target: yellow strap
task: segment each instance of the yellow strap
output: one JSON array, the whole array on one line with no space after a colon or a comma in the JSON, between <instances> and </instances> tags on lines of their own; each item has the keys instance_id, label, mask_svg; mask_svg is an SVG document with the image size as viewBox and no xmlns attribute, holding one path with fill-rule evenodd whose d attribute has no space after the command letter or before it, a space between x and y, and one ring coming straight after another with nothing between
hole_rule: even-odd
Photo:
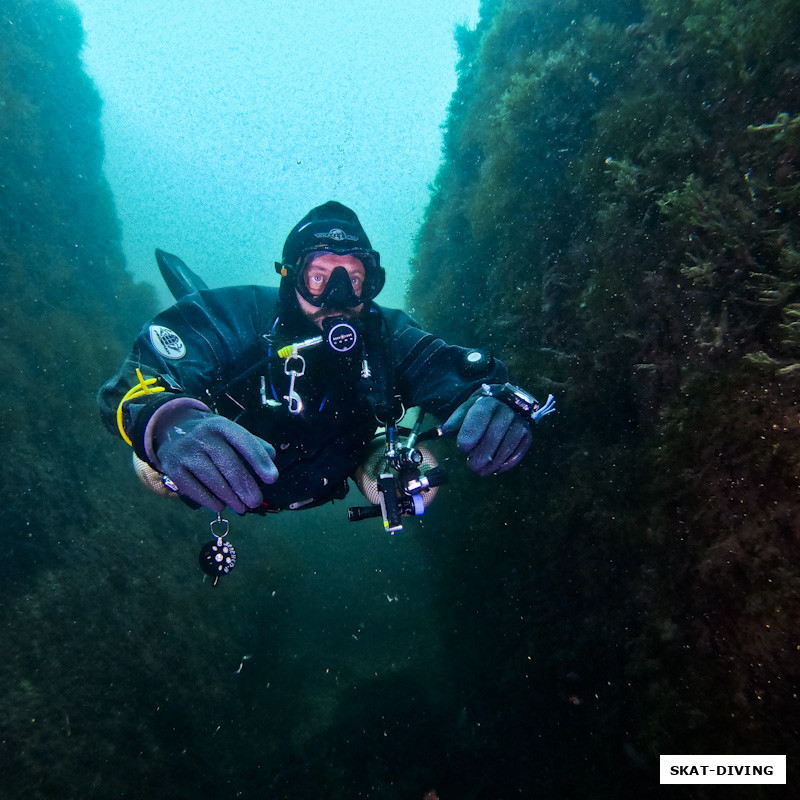
<instances>
[{"instance_id":1,"label":"yellow strap","mask_svg":"<svg viewBox=\"0 0 800 800\"><path fill-rule=\"evenodd\" d=\"M116 417L118 429L122 438L127 444L132 446L132 441L125 431L122 420L124 403L143 396L149 394L161 392L166 389L162 386L154 386L158 379L154 377L145 380L140 370L137 367L136 374L139 382L130 389L123 397L118 405Z\"/></svg>"}]
</instances>

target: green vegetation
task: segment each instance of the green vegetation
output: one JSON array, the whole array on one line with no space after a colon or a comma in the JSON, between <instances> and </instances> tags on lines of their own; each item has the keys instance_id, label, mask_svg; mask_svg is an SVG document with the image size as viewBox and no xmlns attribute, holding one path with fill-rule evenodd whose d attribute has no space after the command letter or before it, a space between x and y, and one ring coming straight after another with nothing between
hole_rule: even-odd
<instances>
[{"instance_id":1,"label":"green vegetation","mask_svg":"<svg viewBox=\"0 0 800 800\"><path fill-rule=\"evenodd\" d=\"M515 787L532 786L536 768L560 763L539 786L544 796L567 796L592 781L598 796L631 796L652 786L652 766L663 752L791 752L797 748L799 667L792 621L800 615L800 584L794 564L800 437L797 379L800 374L800 58L800 8L794 0L772 3L701 0L590 3L496 0L485 3L477 32L460 31L460 84L452 103L442 166L418 245L410 302L424 323L464 343L479 340L506 356L518 380L538 393L556 392L560 411L537 432L538 452L516 473L491 483L468 481L455 507L474 509L467 534L455 522L440 544L443 551L456 535L465 545L456 576L480 553L481 575L470 574L475 586L506 580L482 601L478 627L462 631L454 647L494 645L493 679L501 685L485 702L496 716L481 720L487 743L510 729L520 736ZM468 686L485 688L490 678L476 665ZM532 741L542 743L536 755L524 755Z\"/></svg>"}]
</instances>

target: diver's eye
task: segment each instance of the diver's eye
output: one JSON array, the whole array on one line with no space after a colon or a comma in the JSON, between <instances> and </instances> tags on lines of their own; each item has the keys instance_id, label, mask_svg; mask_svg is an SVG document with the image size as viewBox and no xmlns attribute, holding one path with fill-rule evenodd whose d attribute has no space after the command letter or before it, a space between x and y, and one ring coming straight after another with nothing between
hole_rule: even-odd
<instances>
[{"instance_id":1,"label":"diver's eye","mask_svg":"<svg viewBox=\"0 0 800 800\"><path fill-rule=\"evenodd\" d=\"M323 276L320 274L313 274L308 277L310 284L321 285L323 282Z\"/></svg>"},{"instance_id":2,"label":"diver's eye","mask_svg":"<svg viewBox=\"0 0 800 800\"><path fill-rule=\"evenodd\" d=\"M351 277L351 282L353 286L357 287L361 285L361 277L357 275Z\"/></svg>"}]
</instances>

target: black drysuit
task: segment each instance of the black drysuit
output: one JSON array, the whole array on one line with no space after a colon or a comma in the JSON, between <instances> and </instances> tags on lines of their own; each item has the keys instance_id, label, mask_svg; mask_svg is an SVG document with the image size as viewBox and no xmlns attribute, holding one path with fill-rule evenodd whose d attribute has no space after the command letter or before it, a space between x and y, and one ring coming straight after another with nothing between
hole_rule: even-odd
<instances>
[{"instance_id":1,"label":"black drysuit","mask_svg":"<svg viewBox=\"0 0 800 800\"><path fill-rule=\"evenodd\" d=\"M305 362L305 372L295 378L295 391L302 402L302 412L293 415L288 409L289 369L299 371L300 361L278 357L280 348L320 335L321 331L305 317L294 302L281 300L277 289L260 286L241 286L193 292L154 318L141 332L118 374L101 388L99 399L103 420L110 430L117 432L117 409L125 393L138 383L137 367L145 378L158 377L168 390L124 403L123 426L139 456L147 459L142 439L148 419L164 401L181 395L194 397L274 446L279 477L274 484L263 487L265 511L314 505L345 496L348 479L362 458L394 397L406 408L418 406L442 421L483 383L503 383L507 378L505 365L490 358L467 358L476 351L449 345L424 331L404 312L368 303L357 324L359 331L358 344L349 352L340 355L325 342L298 350Z\"/></svg>"}]
</instances>

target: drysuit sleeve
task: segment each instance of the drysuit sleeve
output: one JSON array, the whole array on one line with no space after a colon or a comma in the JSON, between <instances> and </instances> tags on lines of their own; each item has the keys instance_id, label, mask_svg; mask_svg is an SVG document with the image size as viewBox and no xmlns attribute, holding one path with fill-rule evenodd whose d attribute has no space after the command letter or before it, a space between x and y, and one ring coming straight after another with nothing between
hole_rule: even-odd
<instances>
[{"instance_id":1,"label":"drysuit sleeve","mask_svg":"<svg viewBox=\"0 0 800 800\"><path fill-rule=\"evenodd\" d=\"M270 310L274 308L274 298L264 294L264 287L241 286L222 289L207 290L189 295L158 315L143 328L117 374L103 385L98 396L102 419L109 430L118 434L117 410L126 394L139 383L137 368L144 378L157 378L166 391L143 395L123 404L122 425L138 453L137 433L143 430L150 416L165 402L180 396L203 400L237 373L243 364L257 360L263 346L263 333L268 330Z\"/></svg>"},{"instance_id":2,"label":"drysuit sleeve","mask_svg":"<svg viewBox=\"0 0 800 800\"><path fill-rule=\"evenodd\" d=\"M479 350L450 345L439 338L422 330L412 318L402 312L396 312L392 317L395 384L406 407L418 406L443 421L463 402L484 383L505 383L508 379L507 367L500 361Z\"/></svg>"}]
</instances>

